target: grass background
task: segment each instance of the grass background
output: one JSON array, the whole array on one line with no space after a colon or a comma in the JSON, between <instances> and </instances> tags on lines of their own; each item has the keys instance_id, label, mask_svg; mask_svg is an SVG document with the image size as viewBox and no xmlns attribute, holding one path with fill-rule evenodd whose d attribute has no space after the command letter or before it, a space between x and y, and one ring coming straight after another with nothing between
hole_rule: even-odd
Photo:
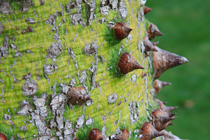
<instances>
[{"instance_id":1,"label":"grass background","mask_svg":"<svg viewBox=\"0 0 210 140\"><path fill-rule=\"evenodd\" d=\"M210 122L209 118L210 114L210 76L209 72L210 68L209 56L210 50L210 41L209 36L210 30L209 26L210 20L209 12L210 14L210 0L199 0L201 1L193 0L160 0L156 1L152 0L148 0L145 6L151 7L152 11L146 15L149 20L157 25L161 32L162 32L166 35L162 37L157 37L152 41L161 41L158 45L161 48L178 54L186 57L190 61L188 63L166 71L159 79L163 81L171 82L172 86L164 87L158 95L157 98L163 101L168 101L168 106L178 106L180 107L176 110L178 119L173 120L174 126L170 126L166 129L184 139L197 140L201 139L206 140L210 138L209 127L210 129Z\"/></svg>"}]
</instances>

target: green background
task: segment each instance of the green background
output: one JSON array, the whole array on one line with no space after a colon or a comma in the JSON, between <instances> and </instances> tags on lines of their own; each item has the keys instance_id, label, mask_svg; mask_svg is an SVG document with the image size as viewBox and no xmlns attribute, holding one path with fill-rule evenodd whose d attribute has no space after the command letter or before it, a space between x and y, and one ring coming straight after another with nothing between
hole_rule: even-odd
<instances>
[{"instance_id":1,"label":"green background","mask_svg":"<svg viewBox=\"0 0 210 140\"><path fill-rule=\"evenodd\" d=\"M171 82L172 86L164 87L158 94L157 98L163 101L168 101L167 106L178 106L179 108L173 112L177 112L177 119L173 121L174 126L170 126L166 129L173 132L176 135L183 139L198 140L206 140L210 138L209 128L210 128L210 80L210 64L209 60L210 56L210 40L209 36L210 30L209 23L210 25L210 1L208 0L148 0L145 6L151 7L152 11L146 15L149 20L157 25L161 32L165 34L165 36L157 37L152 41L161 41L158 45L159 47L168 51L173 52L186 57L190 61L188 63L166 71L159 79L163 81Z\"/></svg>"}]
</instances>

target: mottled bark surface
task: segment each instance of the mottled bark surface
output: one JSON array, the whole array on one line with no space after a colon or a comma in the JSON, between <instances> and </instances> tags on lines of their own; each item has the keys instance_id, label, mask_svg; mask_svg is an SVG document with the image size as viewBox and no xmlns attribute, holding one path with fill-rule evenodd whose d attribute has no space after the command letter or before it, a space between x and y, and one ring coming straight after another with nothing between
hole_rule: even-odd
<instances>
[{"instance_id":1,"label":"mottled bark surface","mask_svg":"<svg viewBox=\"0 0 210 140\"><path fill-rule=\"evenodd\" d=\"M148 21L144 21L143 9L140 4L140 0L133 1L125 0L120 1L116 0L95 0L85 1L80 0L50 1L44 0L33 1L33 6L31 0L22 0L20 5L13 5L12 9L19 9L14 14L6 15L1 14L0 22L4 27L0 40L1 47L0 50L0 60L1 58L0 73L1 90L0 96L1 100L0 105L0 128L4 128L4 132L10 138L19 139L70 139L77 138L84 140L88 138L88 133L92 127L100 129L103 138L115 137L121 133L121 129L127 129L130 134L129 139L139 138L139 134L140 127L147 120L150 112L157 107L152 98L154 93L152 79L152 62L150 57L145 54L142 38L146 36L146 25ZM124 52L128 52L144 69L135 69L123 75L119 72L118 63L120 57ZM126 23L132 30L129 35L122 40L116 40L112 27L120 21ZM142 72L147 73L144 77L141 77ZM6 114L12 117L2 118ZM82 87L78 92L76 87Z\"/></svg>"}]
</instances>

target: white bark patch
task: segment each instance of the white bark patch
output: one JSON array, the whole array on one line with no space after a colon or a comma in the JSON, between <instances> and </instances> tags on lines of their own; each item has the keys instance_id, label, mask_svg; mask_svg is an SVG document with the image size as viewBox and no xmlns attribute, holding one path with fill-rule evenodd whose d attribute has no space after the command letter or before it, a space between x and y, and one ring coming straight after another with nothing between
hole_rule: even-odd
<instances>
[{"instance_id":1,"label":"white bark patch","mask_svg":"<svg viewBox=\"0 0 210 140\"><path fill-rule=\"evenodd\" d=\"M112 94L108 96L108 101L110 104L115 103L118 97L119 96L115 93Z\"/></svg>"},{"instance_id":2,"label":"white bark patch","mask_svg":"<svg viewBox=\"0 0 210 140\"><path fill-rule=\"evenodd\" d=\"M35 81L31 79L32 80L27 79L25 83L24 83L22 87L23 93L23 95L28 96L34 95L37 91L38 89L36 81Z\"/></svg>"},{"instance_id":3,"label":"white bark patch","mask_svg":"<svg viewBox=\"0 0 210 140\"><path fill-rule=\"evenodd\" d=\"M88 1L86 0L83 1L86 3L86 8L87 14L86 12L87 20L87 24L88 26L92 24L91 23L93 22L93 19L96 15L95 16L94 12L96 8L95 0L91 0L90 2L86 2Z\"/></svg>"},{"instance_id":4,"label":"white bark patch","mask_svg":"<svg viewBox=\"0 0 210 140\"><path fill-rule=\"evenodd\" d=\"M94 41L91 43L86 45L83 51L84 51L84 54L92 56L90 55L95 54L98 52L98 44L97 46L96 41Z\"/></svg>"},{"instance_id":5,"label":"white bark patch","mask_svg":"<svg viewBox=\"0 0 210 140\"><path fill-rule=\"evenodd\" d=\"M55 14L49 16L48 20L45 21L45 23L51 25L55 26L55 21L57 17L57 13L53 13Z\"/></svg>"},{"instance_id":6,"label":"white bark patch","mask_svg":"<svg viewBox=\"0 0 210 140\"><path fill-rule=\"evenodd\" d=\"M79 117L78 118L75 123L75 126L77 129L82 127L85 121L85 116L83 115Z\"/></svg>"},{"instance_id":7,"label":"white bark patch","mask_svg":"<svg viewBox=\"0 0 210 140\"><path fill-rule=\"evenodd\" d=\"M53 63L54 64L50 64L44 65L44 72L45 74L50 75L57 71L58 69L58 68L57 64Z\"/></svg>"},{"instance_id":8,"label":"white bark patch","mask_svg":"<svg viewBox=\"0 0 210 140\"><path fill-rule=\"evenodd\" d=\"M126 6L124 2L120 1L119 3L119 7L118 11L121 17L124 19L127 17L128 13Z\"/></svg>"},{"instance_id":9,"label":"white bark patch","mask_svg":"<svg viewBox=\"0 0 210 140\"><path fill-rule=\"evenodd\" d=\"M26 18L25 21L30 24L35 24L37 22L32 18Z\"/></svg>"}]
</instances>

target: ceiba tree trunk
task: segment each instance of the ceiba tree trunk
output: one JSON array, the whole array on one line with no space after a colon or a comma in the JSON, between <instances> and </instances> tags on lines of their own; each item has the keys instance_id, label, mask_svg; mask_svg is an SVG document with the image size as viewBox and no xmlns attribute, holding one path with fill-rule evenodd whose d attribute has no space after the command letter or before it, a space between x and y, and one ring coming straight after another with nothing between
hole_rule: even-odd
<instances>
[{"instance_id":1,"label":"ceiba tree trunk","mask_svg":"<svg viewBox=\"0 0 210 140\"><path fill-rule=\"evenodd\" d=\"M152 31L151 24L144 16L144 7L139 0L65 0L61 1L57 0L53 1L43 0L18 0L16 1L1 1L0 8L0 44L2 44L0 58L1 62L0 67L1 92L0 113L0 132L5 133L8 138L37 139L78 139L83 140L88 139L106 139L112 137L125 137L131 139L139 139L140 129L144 122L148 120L152 111L157 108L157 104L153 99L154 92L153 85L153 68L151 52L146 52L143 42L144 37L148 38L147 30ZM93 136L92 131L99 133L96 138ZM121 129L124 134L119 135Z\"/></svg>"}]
</instances>

